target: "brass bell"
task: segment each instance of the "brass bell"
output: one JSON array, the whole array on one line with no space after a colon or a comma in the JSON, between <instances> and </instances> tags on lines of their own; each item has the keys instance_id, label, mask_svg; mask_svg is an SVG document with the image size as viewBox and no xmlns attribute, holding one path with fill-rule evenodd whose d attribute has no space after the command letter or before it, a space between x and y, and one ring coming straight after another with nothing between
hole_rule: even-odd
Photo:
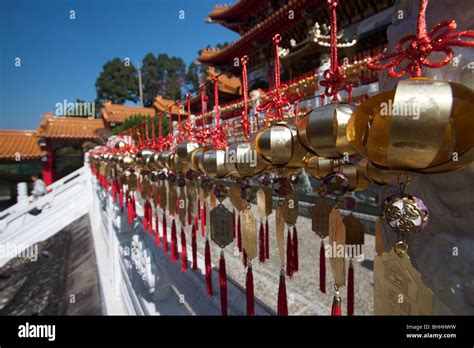
<instances>
[{"instance_id":1,"label":"brass bell","mask_svg":"<svg viewBox=\"0 0 474 348\"><path fill-rule=\"evenodd\" d=\"M267 162L277 167L301 167L303 163L303 158L307 151L300 143L295 126L281 122L263 129L256 134L255 145L258 155L262 157Z\"/></svg>"},{"instance_id":2,"label":"brass bell","mask_svg":"<svg viewBox=\"0 0 474 348\"><path fill-rule=\"evenodd\" d=\"M205 152L210 150L213 148L209 146L205 146L203 147L199 147L193 151L192 150L191 157L191 169L197 172L202 172L199 164L202 162L202 158Z\"/></svg>"},{"instance_id":3,"label":"brass bell","mask_svg":"<svg viewBox=\"0 0 474 348\"><path fill-rule=\"evenodd\" d=\"M370 162L366 159L363 159L357 163L357 167L359 172L369 181L376 184L383 185L392 184L392 179L393 173L389 171L381 169L375 166Z\"/></svg>"},{"instance_id":4,"label":"brass bell","mask_svg":"<svg viewBox=\"0 0 474 348\"><path fill-rule=\"evenodd\" d=\"M139 151L138 151L136 155L136 163L140 165L144 165L145 164L148 157L152 156L154 152L150 149L143 149Z\"/></svg>"},{"instance_id":5,"label":"brass bell","mask_svg":"<svg viewBox=\"0 0 474 348\"><path fill-rule=\"evenodd\" d=\"M347 140L346 131L346 127L351 116L356 107L350 104L340 103L331 103L316 109L306 114L298 123L298 135L301 142L306 148L321 157L335 159L343 157L345 155L350 155L356 153Z\"/></svg>"},{"instance_id":6,"label":"brass bell","mask_svg":"<svg viewBox=\"0 0 474 348\"><path fill-rule=\"evenodd\" d=\"M349 182L349 191L360 191L364 190L369 186L369 182L362 174L358 167L352 163L341 163L337 160L329 159L311 155L304 158L304 167L305 171L315 178L321 180L325 179L330 174L340 172L346 176Z\"/></svg>"},{"instance_id":7,"label":"brass bell","mask_svg":"<svg viewBox=\"0 0 474 348\"><path fill-rule=\"evenodd\" d=\"M242 143L238 144L233 144L227 148L226 165L230 175L239 178L244 178L251 177L262 172L271 166L259 156L258 157L255 145L250 143Z\"/></svg>"},{"instance_id":8,"label":"brass bell","mask_svg":"<svg viewBox=\"0 0 474 348\"><path fill-rule=\"evenodd\" d=\"M472 134L474 130L474 94L472 90L462 85L451 82L436 81L424 78L411 78L399 82L395 91L385 92L372 97L365 101L356 109L348 123L347 136L350 143L357 152L382 169L413 171L431 173L444 172L461 168L474 159L473 147L474 141ZM458 161L452 159L457 153Z\"/></svg>"},{"instance_id":9,"label":"brass bell","mask_svg":"<svg viewBox=\"0 0 474 348\"><path fill-rule=\"evenodd\" d=\"M225 158L226 154L225 150L219 149L213 149L211 150L205 151L203 155L199 164L200 171L205 174L211 177L223 178L228 174L228 170L225 163Z\"/></svg>"},{"instance_id":10,"label":"brass bell","mask_svg":"<svg viewBox=\"0 0 474 348\"><path fill-rule=\"evenodd\" d=\"M182 172L186 172L190 169L192 169L192 157L193 151L197 149L199 146L199 144L194 142L183 142L178 144L176 151L176 159L182 167Z\"/></svg>"}]
</instances>

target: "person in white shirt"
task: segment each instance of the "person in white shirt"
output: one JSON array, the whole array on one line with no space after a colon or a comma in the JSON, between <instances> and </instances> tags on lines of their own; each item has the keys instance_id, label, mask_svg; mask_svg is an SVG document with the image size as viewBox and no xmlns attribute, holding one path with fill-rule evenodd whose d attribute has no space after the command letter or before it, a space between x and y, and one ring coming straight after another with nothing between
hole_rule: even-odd
<instances>
[{"instance_id":1,"label":"person in white shirt","mask_svg":"<svg viewBox=\"0 0 474 348\"><path fill-rule=\"evenodd\" d=\"M35 174L31 177L33 181L33 189L31 192L32 196L33 194L34 199L36 199L47 194L47 188L43 180L38 177L39 176Z\"/></svg>"}]
</instances>

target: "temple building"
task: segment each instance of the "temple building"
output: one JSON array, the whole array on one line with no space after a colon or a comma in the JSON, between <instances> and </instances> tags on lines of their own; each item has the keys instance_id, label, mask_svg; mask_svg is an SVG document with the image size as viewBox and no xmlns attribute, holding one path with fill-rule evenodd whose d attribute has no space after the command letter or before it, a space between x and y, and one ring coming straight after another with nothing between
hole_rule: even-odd
<instances>
[{"instance_id":1,"label":"temple building","mask_svg":"<svg viewBox=\"0 0 474 348\"><path fill-rule=\"evenodd\" d=\"M156 112L154 108L142 107L128 106L124 105L114 104L110 101L103 102L103 107L101 110L101 112L106 128L111 129L121 124L128 118L135 115L150 116L150 117L154 116Z\"/></svg>"},{"instance_id":2,"label":"temple building","mask_svg":"<svg viewBox=\"0 0 474 348\"><path fill-rule=\"evenodd\" d=\"M217 5L205 21L209 23L219 24L240 34L240 38L222 49L207 48L202 50L198 60L220 72L240 76L241 70L238 59L245 55L249 56L248 67L248 82L251 100L254 106L274 85L274 49L271 38L276 33L281 33L280 54L282 83L287 84L291 102L299 99L302 109L318 106L317 98L324 90L318 83L322 78L322 73L328 68L329 56L329 26L330 18L325 1L294 0L284 1L241 0L231 5ZM355 101L367 98L366 88L360 88L377 82L377 74L367 69L365 62L371 57L382 52L387 46L386 30L392 19L394 0L347 0L338 9L338 34L339 60L343 70L354 87L354 97ZM242 100L237 95L233 102L221 104L222 119L232 119L240 116L243 108ZM239 127L237 120L228 120Z\"/></svg>"}]
</instances>

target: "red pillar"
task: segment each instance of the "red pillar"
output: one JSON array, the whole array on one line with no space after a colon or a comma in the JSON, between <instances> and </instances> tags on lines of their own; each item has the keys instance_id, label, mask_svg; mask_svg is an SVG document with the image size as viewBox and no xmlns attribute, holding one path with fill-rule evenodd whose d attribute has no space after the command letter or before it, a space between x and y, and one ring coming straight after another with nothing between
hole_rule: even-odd
<instances>
[{"instance_id":1,"label":"red pillar","mask_svg":"<svg viewBox=\"0 0 474 348\"><path fill-rule=\"evenodd\" d=\"M53 183L54 179L53 170L54 172L54 156L51 144L49 140L46 140L46 145L41 148L46 152L46 161L43 161L42 172L42 178L46 185L47 186Z\"/></svg>"}]
</instances>

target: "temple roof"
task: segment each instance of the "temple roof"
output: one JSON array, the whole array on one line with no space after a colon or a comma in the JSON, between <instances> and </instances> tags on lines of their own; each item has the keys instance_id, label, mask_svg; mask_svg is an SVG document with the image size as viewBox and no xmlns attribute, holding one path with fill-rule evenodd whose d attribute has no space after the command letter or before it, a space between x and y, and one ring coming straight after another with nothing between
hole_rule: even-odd
<instances>
[{"instance_id":1,"label":"temple roof","mask_svg":"<svg viewBox=\"0 0 474 348\"><path fill-rule=\"evenodd\" d=\"M220 92L237 95L242 95L242 88L240 79L236 76L233 75L229 76L226 74L221 74L218 79L217 85ZM219 73L214 67L210 67L207 69L208 75L207 80L212 82L212 78L219 75Z\"/></svg>"},{"instance_id":2,"label":"temple roof","mask_svg":"<svg viewBox=\"0 0 474 348\"><path fill-rule=\"evenodd\" d=\"M154 108L140 107L120 105L118 104L112 104L109 100L108 102L103 103L103 107L101 111L103 117L106 122L122 123L131 116L136 115L154 116L156 112Z\"/></svg>"},{"instance_id":3,"label":"temple roof","mask_svg":"<svg viewBox=\"0 0 474 348\"><path fill-rule=\"evenodd\" d=\"M40 137L56 139L94 139L100 137L97 133L98 130L105 128L103 119L92 119L80 117L66 117L54 116L50 113L43 115L44 120L39 124L37 131L38 136Z\"/></svg>"},{"instance_id":4,"label":"temple roof","mask_svg":"<svg viewBox=\"0 0 474 348\"><path fill-rule=\"evenodd\" d=\"M266 0L241 0L233 4L216 5L213 11L209 13L209 17L205 22L212 23L218 23L234 31L239 32L242 25L246 22L248 18L251 18L253 13L260 7L268 1Z\"/></svg>"},{"instance_id":5,"label":"temple roof","mask_svg":"<svg viewBox=\"0 0 474 348\"><path fill-rule=\"evenodd\" d=\"M258 40L270 40L273 35L278 32L282 33L288 28L293 26L303 18L301 12L308 11L321 7L326 2L322 0L291 0L290 2L282 6L263 21L258 24L248 31L237 40L221 50L209 48L202 50L201 54L198 58L200 62L215 64L224 64L230 62L236 57L240 57L255 49L254 42ZM294 18L290 19L287 12L291 10L294 11Z\"/></svg>"},{"instance_id":6,"label":"temple roof","mask_svg":"<svg viewBox=\"0 0 474 348\"><path fill-rule=\"evenodd\" d=\"M8 160L15 161L18 154L20 155L19 159L24 160L37 159L43 156L43 152L38 143L38 138L35 131L27 130L0 130L0 160Z\"/></svg>"},{"instance_id":7,"label":"temple roof","mask_svg":"<svg viewBox=\"0 0 474 348\"><path fill-rule=\"evenodd\" d=\"M173 115L179 115L179 109L175 101L164 98L160 95L157 95L154 101L153 106L157 113L168 112L168 109L171 105L171 111ZM187 100L183 98L182 105L186 107ZM184 114L184 112L181 113Z\"/></svg>"}]
</instances>

